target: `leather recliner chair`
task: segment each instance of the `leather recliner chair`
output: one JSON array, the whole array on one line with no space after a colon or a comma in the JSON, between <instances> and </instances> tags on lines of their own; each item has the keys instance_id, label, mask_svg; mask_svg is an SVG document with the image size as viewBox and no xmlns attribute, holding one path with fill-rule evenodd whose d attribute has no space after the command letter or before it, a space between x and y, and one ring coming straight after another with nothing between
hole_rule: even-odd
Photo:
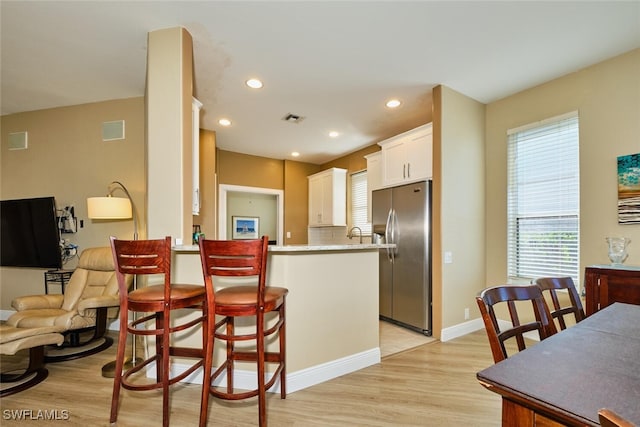
<instances>
[{"instance_id":1,"label":"leather recliner chair","mask_svg":"<svg viewBox=\"0 0 640 427\"><path fill-rule=\"evenodd\" d=\"M45 361L50 362L73 359L96 353L109 347L113 342L112 338L105 336L107 317L115 317L117 312L114 308L109 314L109 308L119 307L118 286L110 247L99 247L82 250L77 267L70 278L63 294L32 295L15 298L12 302L12 307L17 311L6 320L7 325L19 328L34 328L48 326L55 326L60 328L65 336L64 350L55 350L46 354ZM81 340L89 332L94 332L89 339ZM133 277L128 277L130 284ZM77 348L76 352L69 348Z\"/></svg>"}]
</instances>

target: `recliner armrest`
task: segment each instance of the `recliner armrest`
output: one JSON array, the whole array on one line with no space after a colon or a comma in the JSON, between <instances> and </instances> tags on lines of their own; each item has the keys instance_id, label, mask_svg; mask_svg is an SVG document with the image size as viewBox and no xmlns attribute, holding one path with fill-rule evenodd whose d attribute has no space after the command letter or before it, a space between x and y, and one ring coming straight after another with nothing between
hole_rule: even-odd
<instances>
[{"instance_id":1,"label":"recliner armrest","mask_svg":"<svg viewBox=\"0 0 640 427\"><path fill-rule=\"evenodd\" d=\"M36 309L61 308L65 296L61 294L47 294L45 295L31 295L18 297L12 300L11 306L18 312L27 310Z\"/></svg>"},{"instance_id":2,"label":"recliner armrest","mask_svg":"<svg viewBox=\"0 0 640 427\"><path fill-rule=\"evenodd\" d=\"M80 315L85 315L85 310L103 307L118 307L120 304L119 295L103 295L101 296L91 297L79 301L77 309Z\"/></svg>"}]
</instances>

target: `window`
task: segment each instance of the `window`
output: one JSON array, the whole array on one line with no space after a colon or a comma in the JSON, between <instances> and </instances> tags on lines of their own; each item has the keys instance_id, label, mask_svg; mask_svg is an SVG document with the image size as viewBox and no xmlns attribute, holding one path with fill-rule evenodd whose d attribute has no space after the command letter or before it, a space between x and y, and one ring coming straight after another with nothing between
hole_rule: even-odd
<instances>
[{"instance_id":1,"label":"window","mask_svg":"<svg viewBox=\"0 0 640 427\"><path fill-rule=\"evenodd\" d=\"M357 226L361 229L363 235L371 235L371 224L368 220L368 207L367 174L366 170L351 175L351 226L353 227Z\"/></svg>"},{"instance_id":2,"label":"window","mask_svg":"<svg viewBox=\"0 0 640 427\"><path fill-rule=\"evenodd\" d=\"M579 129L577 112L568 114L508 131L508 274L511 279L522 278L530 279L547 276L570 276L579 284Z\"/></svg>"}]
</instances>

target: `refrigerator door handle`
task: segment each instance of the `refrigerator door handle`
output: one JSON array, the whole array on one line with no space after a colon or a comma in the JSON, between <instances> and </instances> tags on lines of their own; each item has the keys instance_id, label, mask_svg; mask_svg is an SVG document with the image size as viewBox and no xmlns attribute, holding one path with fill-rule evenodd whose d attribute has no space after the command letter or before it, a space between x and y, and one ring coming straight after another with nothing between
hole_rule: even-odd
<instances>
[{"instance_id":1,"label":"refrigerator door handle","mask_svg":"<svg viewBox=\"0 0 640 427\"><path fill-rule=\"evenodd\" d=\"M393 222L392 226L393 242L396 246L393 250L393 256L397 255L398 251L399 241L399 225L398 220L397 213L394 208L393 211Z\"/></svg>"},{"instance_id":2,"label":"refrigerator door handle","mask_svg":"<svg viewBox=\"0 0 640 427\"><path fill-rule=\"evenodd\" d=\"M393 243L392 222L393 213L393 209L389 209L385 230L385 239L387 243ZM393 263L393 252L390 248L386 248L387 256L389 262Z\"/></svg>"}]
</instances>

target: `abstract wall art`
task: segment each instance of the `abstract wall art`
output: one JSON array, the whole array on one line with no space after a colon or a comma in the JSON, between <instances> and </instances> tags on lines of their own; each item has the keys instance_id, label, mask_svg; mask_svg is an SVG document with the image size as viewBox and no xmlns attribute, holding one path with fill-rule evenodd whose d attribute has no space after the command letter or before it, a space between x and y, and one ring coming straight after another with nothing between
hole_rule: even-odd
<instances>
[{"instance_id":1,"label":"abstract wall art","mask_svg":"<svg viewBox=\"0 0 640 427\"><path fill-rule=\"evenodd\" d=\"M640 153L617 157L618 183L618 220L619 224L640 224Z\"/></svg>"}]
</instances>

